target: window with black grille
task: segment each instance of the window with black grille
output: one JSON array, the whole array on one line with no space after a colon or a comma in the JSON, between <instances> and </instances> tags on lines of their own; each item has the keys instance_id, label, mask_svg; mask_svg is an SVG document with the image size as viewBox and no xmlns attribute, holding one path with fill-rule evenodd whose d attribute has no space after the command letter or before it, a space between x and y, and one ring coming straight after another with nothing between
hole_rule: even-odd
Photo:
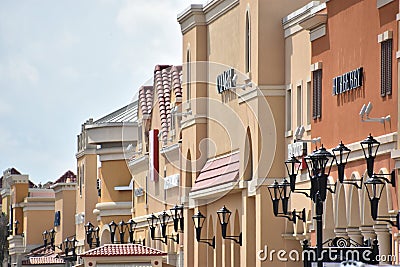
<instances>
[{"instance_id":1,"label":"window with black grille","mask_svg":"<svg viewBox=\"0 0 400 267\"><path fill-rule=\"evenodd\" d=\"M387 95L391 95L392 91L392 39L389 39L382 42L381 43L381 96L383 97Z\"/></svg>"},{"instance_id":2,"label":"window with black grille","mask_svg":"<svg viewBox=\"0 0 400 267\"><path fill-rule=\"evenodd\" d=\"M318 70L313 71L313 119L316 119L321 117L322 111L322 69L318 69Z\"/></svg>"}]
</instances>

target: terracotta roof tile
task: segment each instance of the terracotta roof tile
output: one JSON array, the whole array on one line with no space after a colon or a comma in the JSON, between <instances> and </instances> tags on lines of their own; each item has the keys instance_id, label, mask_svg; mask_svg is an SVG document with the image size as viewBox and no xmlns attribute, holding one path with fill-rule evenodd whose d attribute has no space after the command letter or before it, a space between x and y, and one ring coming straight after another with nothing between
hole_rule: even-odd
<instances>
[{"instance_id":1,"label":"terracotta roof tile","mask_svg":"<svg viewBox=\"0 0 400 267\"><path fill-rule=\"evenodd\" d=\"M54 184L59 183L76 182L76 176L72 171L68 170L67 172L63 174L60 178L55 181Z\"/></svg>"},{"instance_id":2,"label":"terracotta roof tile","mask_svg":"<svg viewBox=\"0 0 400 267\"><path fill-rule=\"evenodd\" d=\"M52 264L63 264L65 263L64 259L58 257L58 255L53 255L49 256L35 257L31 257L27 260L25 260L21 263L24 265L33 265Z\"/></svg>"},{"instance_id":3,"label":"terracotta roof tile","mask_svg":"<svg viewBox=\"0 0 400 267\"><path fill-rule=\"evenodd\" d=\"M168 254L164 252L153 248L152 248L138 244L106 244L102 246L88 251L80 255L82 257L92 257L113 256L164 256Z\"/></svg>"}]
</instances>

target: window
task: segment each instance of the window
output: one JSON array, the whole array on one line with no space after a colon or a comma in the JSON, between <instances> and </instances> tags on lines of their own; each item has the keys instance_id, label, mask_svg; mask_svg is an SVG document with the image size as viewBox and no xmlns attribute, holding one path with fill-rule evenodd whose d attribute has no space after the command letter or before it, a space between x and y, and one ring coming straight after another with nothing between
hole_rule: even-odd
<instances>
[{"instance_id":1,"label":"window","mask_svg":"<svg viewBox=\"0 0 400 267\"><path fill-rule=\"evenodd\" d=\"M60 211L56 211L55 214L54 222L54 226L60 226L60 219L61 215Z\"/></svg>"},{"instance_id":2,"label":"window","mask_svg":"<svg viewBox=\"0 0 400 267\"><path fill-rule=\"evenodd\" d=\"M381 96L391 95L392 91L392 39L389 39L382 42L381 43Z\"/></svg>"},{"instance_id":3,"label":"window","mask_svg":"<svg viewBox=\"0 0 400 267\"><path fill-rule=\"evenodd\" d=\"M251 35L250 26L249 11L247 11L246 14L246 19L245 44L245 72L250 72L251 68L250 66L251 62L251 41L250 39Z\"/></svg>"},{"instance_id":4,"label":"window","mask_svg":"<svg viewBox=\"0 0 400 267\"><path fill-rule=\"evenodd\" d=\"M186 71L187 69L186 77L187 81L186 82L186 90L187 100L189 101L191 98L191 90L190 85L191 79L190 75L191 77L190 56L190 51L188 48L187 52L187 56L186 61L187 66Z\"/></svg>"},{"instance_id":5,"label":"window","mask_svg":"<svg viewBox=\"0 0 400 267\"><path fill-rule=\"evenodd\" d=\"M302 104L302 86L298 84L296 94L297 101L296 105L297 111L297 126L301 126L302 124L303 111Z\"/></svg>"},{"instance_id":6,"label":"window","mask_svg":"<svg viewBox=\"0 0 400 267\"><path fill-rule=\"evenodd\" d=\"M141 151L142 149L142 133L143 135L142 131L143 129L142 124L139 124L137 130L138 128L138 150Z\"/></svg>"},{"instance_id":7,"label":"window","mask_svg":"<svg viewBox=\"0 0 400 267\"><path fill-rule=\"evenodd\" d=\"M286 92L286 131L291 131L292 127L291 128L292 122L292 97L291 90L289 87Z\"/></svg>"},{"instance_id":8,"label":"window","mask_svg":"<svg viewBox=\"0 0 400 267\"><path fill-rule=\"evenodd\" d=\"M311 100L311 81L309 81L308 83L307 81L307 86L306 90L307 94L306 99L307 97L307 125L310 125L311 123L311 105L312 107Z\"/></svg>"},{"instance_id":9,"label":"window","mask_svg":"<svg viewBox=\"0 0 400 267\"><path fill-rule=\"evenodd\" d=\"M81 198L82 196L82 186L81 173L81 169L78 165L77 170L78 179L79 187L79 192Z\"/></svg>"},{"instance_id":10,"label":"window","mask_svg":"<svg viewBox=\"0 0 400 267\"><path fill-rule=\"evenodd\" d=\"M101 197L101 179L98 178L97 181L97 187L98 197Z\"/></svg>"},{"instance_id":11,"label":"window","mask_svg":"<svg viewBox=\"0 0 400 267\"><path fill-rule=\"evenodd\" d=\"M321 117L322 109L322 69L318 69L314 71L313 72L313 119L316 119Z\"/></svg>"}]
</instances>

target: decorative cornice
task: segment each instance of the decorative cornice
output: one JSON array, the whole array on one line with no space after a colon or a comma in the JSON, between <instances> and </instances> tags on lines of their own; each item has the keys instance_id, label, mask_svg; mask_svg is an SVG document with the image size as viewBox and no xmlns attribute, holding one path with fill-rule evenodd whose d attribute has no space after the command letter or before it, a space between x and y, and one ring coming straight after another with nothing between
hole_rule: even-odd
<instances>
[{"instance_id":1,"label":"decorative cornice","mask_svg":"<svg viewBox=\"0 0 400 267\"><path fill-rule=\"evenodd\" d=\"M75 191L77 183L73 183L69 182L71 183L58 183L51 186L50 188L54 190L55 194L56 194L62 191Z\"/></svg>"},{"instance_id":2,"label":"decorative cornice","mask_svg":"<svg viewBox=\"0 0 400 267\"><path fill-rule=\"evenodd\" d=\"M89 148L85 149L76 153L75 155L77 159L78 159L86 155L95 155L96 153L96 148Z\"/></svg>"},{"instance_id":3,"label":"decorative cornice","mask_svg":"<svg viewBox=\"0 0 400 267\"><path fill-rule=\"evenodd\" d=\"M116 147L104 148L102 147L96 150L96 151L99 156L99 160L102 162L103 161L124 160L125 160L125 158L124 149L121 147Z\"/></svg>"},{"instance_id":4,"label":"decorative cornice","mask_svg":"<svg viewBox=\"0 0 400 267\"><path fill-rule=\"evenodd\" d=\"M284 85L262 85L250 90L243 91L239 93L238 94L238 103L241 104L259 97L274 96L285 96L286 90L286 86Z\"/></svg>"},{"instance_id":5,"label":"decorative cornice","mask_svg":"<svg viewBox=\"0 0 400 267\"><path fill-rule=\"evenodd\" d=\"M182 12L177 15L177 20L181 26L181 30L184 35L186 33L195 27L198 26L208 25L217 19L225 14L239 4L239 0L213 0L204 6L200 4L191 5Z\"/></svg>"},{"instance_id":6,"label":"decorative cornice","mask_svg":"<svg viewBox=\"0 0 400 267\"><path fill-rule=\"evenodd\" d=\"M282 23L284 31L284 37L286 38L302 30L304 29L299 25L299 22L305 19L309 16L310 16L313 9L314 8L320 4L320 2L318 1L313 1L299 9L291 13L287 16L282 19Z\"/></svg>"},{"instance_id":7,"label":"decorative cornice","mask_svg":"<svg viewBox=\"0 0 400 267\"><path fill-rule=\"evenodd\" d=\"M131 210L132 202L100 202L102 203L97 203L94 210L93 211L94 214L98 214L99 217L110 216L116 216L131 215Z\"/></svg>"},{"instance_id":8,"label":"decorative cornice","mask_svg":"<svg viewBox=\"0 0 400 267\"><path fill-rule=\"evenodd\" d=\"M148 169L149 163L149 158L148 154L146 154L142 156L137 158L131 159L128 163L128 167L136 172L140 172Z\"/></svg>"}]
</instances>

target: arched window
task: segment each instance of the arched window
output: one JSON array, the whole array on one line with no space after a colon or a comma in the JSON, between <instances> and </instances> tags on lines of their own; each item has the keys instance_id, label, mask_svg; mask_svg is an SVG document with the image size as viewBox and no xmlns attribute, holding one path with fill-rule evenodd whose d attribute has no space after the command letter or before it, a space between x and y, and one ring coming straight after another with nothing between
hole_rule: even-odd
<instances>
[{"instance_id":1,"label":"arched window","mask_svg":"<svg viewBox=\"0 0 400 267\"><path fill-rule=\"evenodd\" d=\"M187 66L186 71L186 90L187 100L189 101L191 98L191 90L190 85L191 79L190 75L191 77L190 58L190 51L188 48L187 53L186 62Z\"/></svg>"},{"instance_id":2,"label":"arched window","mask_svg":"<svg viewBox=\"0 0 400 267\"><path fill-rule=\"evenodd\" d=\"M251 42L250 38L251 38L250 20L249 15L249 11L247 11L246 14L246 22L245 41L245 72L250 72L251 70L250 63L251 65Z\"/></svg>"}]
</instances>

